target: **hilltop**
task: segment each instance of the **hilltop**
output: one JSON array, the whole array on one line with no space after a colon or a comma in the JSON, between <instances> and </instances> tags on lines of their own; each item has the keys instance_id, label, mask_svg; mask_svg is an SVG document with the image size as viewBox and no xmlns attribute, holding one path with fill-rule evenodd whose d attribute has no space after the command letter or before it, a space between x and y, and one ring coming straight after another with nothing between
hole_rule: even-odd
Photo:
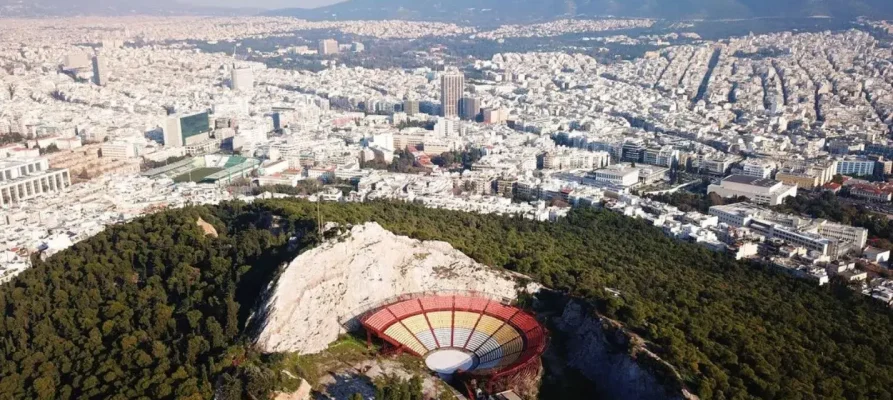
<instances>
[{"instance_id":1,"label":"hilltop","mask_svg":"<svg viewBox=\"0 0 893 400\"><path fill-rule=\"evenodd\" d=\"M0 288L0 368L0 398L100 399L105 398L264 398L291 374L302 376L302 371L271 370L251 344L260 330L286 326L259 308L276 281L306 289L307 299L322 298L326 288L354 289L369 275L368 287L344 298L360 307L371 291L396 281L395 290L426 290L421 284L437 264L454 262L483 271L485 266L529 275L531 281L576 299L595 313L616 322L647 344L647 350L676 369L683 385L702 399L741 398L891 398L893 361L893 312L878 303L837 283L822 287L671 239L646 222L606 211L576 210L556 223L536 222L509 216L482 215L425 208L419 205L381 202L319 205L324 221L356 228L356 236L327 242L317 234L317 204L292 200L271 200L247 204L237 202L167 211L113 227L35 265ZM403 248L419 257L381 259L390 275L366 274L368 261L343 250L357 244L378 255ZM359 276L354 281L320 274L310 264L328 260ZM574 337L600 336L598 327L610 324L590 318L589 328ZM483 290L506 293L510 286L494 278ZM471 284L460 274L441 288ZM291 347L271 346L276 350L313 351L315 346ZM581 318L562 318L572 326ZM590 347L582 349L599 355L600 349ZM561 307L546 311L561 316ZM560 385L576 379L564 376Z\"/></svg>"}]
</instances>

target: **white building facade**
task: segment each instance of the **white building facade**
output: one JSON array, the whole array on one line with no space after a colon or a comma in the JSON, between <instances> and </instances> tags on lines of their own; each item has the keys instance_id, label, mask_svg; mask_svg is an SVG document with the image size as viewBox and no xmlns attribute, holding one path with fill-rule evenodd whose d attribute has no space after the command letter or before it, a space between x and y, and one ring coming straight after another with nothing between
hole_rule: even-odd
<instances>
[{"instance_id":1,"label":"white building facade","mask_svg":"<svg viewBox=\"0 0 893 400\"><path fill-rule=\"evenodd\" d=\"M71 185L69 169L50 169L47 158L25 160L6 160L0 163L0 206L15 203L45 194L58 192Z\"/></svg>"},{"instance_id":2,"label":"white building facade","mask_svg":"<svg viewBox=\"0 0 893 400\"><path fill-rule=\"evenodd\" d=\"M711 184L708 188L708 193L716 193L723 197L745 197L756 204L777 205L781 204L786 197L792 197L797 195L797 187L784 185L783 182L751 176L741 175L732 175L723 179L719 185Z\"/></svg>"}]
</instances>

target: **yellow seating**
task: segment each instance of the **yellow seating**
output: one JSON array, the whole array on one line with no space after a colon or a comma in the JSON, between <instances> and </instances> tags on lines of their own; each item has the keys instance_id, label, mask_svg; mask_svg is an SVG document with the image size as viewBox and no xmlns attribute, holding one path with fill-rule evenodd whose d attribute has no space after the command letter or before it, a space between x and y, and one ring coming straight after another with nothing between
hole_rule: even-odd
<instances>
[{"instance_id":1,"label":"yellow seating","mask_svg":"<svg viewBox=\"0 0 893 400\"><path fill-rule=\"evenodd\" d=\"M401 323L396 323L387 329L384 334L420 355L424 355L427 351L409 331Z\"/></svg>"},{"instance_id":2,"label":"yellow seating","mask_svg":"<svg viewBox=\"0 0 893 400\"><path fill-rule=\"evenodd\" d=\"M427 313L427 317L430 324L432 328L450 328L452 325L452 312L448 311L441 311L437 312L431 312Z\"/></svg>"},{"instance_id":3,"label":"yellow seating","mask_svg":"<svg viewBox=\"0 0 893 400\"><path fill-rule=\"evenodd\" d=\"M429 331L430 333L430 328L426 320L424 315L416 315L411 317L403 319L402 321L405 326L414 334L424 331Z\"/></svg>"},{"instance_id":4,"label":"yellow seating","mask_svg":"<svg viewBox=\"0 0 893 400\"><path fill-rule=\"evenodd\" d=\"M491 336L505 323L500 320L487 315L483 315L477 325L476 330Z\"/></svg>"},{"instance_id":5,"label":"yellow seating","mask_svg":"<svg viewBox=\"0 0 893 400\"><path fill-rule=\"evenodd\" d=\"M463 328L472 329L475 325L481 316L481 314L462 311L456 311L453 324L455 328Z\"/></svg>"},{"instance_id":6,"label":"yellow seating","mask_svg":"<svg viewBox=\"0 0 893 400\"><path fill-rule=\"evenodd\" d=\"M520 335L514 328L507 324L505 324L497 331L493 335L494 339L495 339L502 345L508 343L516 338L520 336Z\"/></svg>"}]
</instances>

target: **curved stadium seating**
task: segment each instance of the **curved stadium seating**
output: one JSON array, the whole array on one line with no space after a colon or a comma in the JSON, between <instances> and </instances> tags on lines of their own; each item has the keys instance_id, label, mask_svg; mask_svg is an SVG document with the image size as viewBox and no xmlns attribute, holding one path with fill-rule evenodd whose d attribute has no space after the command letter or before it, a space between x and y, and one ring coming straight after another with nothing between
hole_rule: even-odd
<instances>
[{"instance_id":1,"label":"curved stadium seating","mask_svg":"<svg viewBox=\"0 0 893 400\"><path fill-rule=\"evenodd\" d=\"M361 317L362 324L368 329L392 344L422 357L434 350L446 348L459 348L474 354L476 362L470 370L475 372L504 369L527 361L542 354L546 335L542 327L533 317L517 308L481 297L445 295L421 297L401 301L378 308Z\"/></svg>"}]
</instances>

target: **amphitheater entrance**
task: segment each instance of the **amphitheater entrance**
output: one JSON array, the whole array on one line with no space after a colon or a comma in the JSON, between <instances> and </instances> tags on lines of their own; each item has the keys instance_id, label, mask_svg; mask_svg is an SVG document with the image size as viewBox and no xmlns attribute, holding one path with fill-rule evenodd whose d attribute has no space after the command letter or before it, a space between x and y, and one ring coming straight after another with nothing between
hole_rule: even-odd
<instances>
[{"instance_id":1,"label":"amphitheater entrance","mask_svg":"<svg viewBox=\"0 0 893 400\"><path fill-rule=\"evenodd\" d=\"M475 362L475 356L470 352L462 349L452 348L445 348L432 351L427 354L425 358L425 364L431 370L443 376L448 376L458 371L466 371L471 370Z\"/></svg>"}]
</instances>

